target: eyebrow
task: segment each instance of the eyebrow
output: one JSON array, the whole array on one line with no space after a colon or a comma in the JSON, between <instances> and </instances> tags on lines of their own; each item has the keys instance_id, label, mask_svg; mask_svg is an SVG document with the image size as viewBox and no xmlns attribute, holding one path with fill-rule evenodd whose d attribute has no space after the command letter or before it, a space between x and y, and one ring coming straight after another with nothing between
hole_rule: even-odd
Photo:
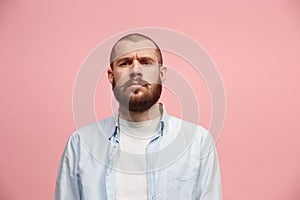
<instances>
[{"instance_id":1,"label":"eyebrow","mask_svg":"<svg viewBox=\"0 0 300 200\"><path fill-rule=\"evenodd\" d=\"M153 62L155 62L155 59L151 58L153 57L147 56L142 56L137 58L139 59L137 60L149 60Z\"/></svg>"},{"instance_id":2,"label":"eyebrow","mask_svg":"<svg viewBox=\"0 0 300 200\"><path fill-rule=\"evenodd\" d=\"M116 63L119 63L123 61L132 60L132 57L130 56L125 56L127 57L122 57L118 59L115 60ZM142 56L137 58L139 59L137 60L152 60L150 61L155 62L155 58L154 60L151 56Z\"/></svg>"},{"instance_id":3,"label":"eyebrow","mask_svg":"<svg viewBox=\"0 0 300 200\"><path fill-rule=\"evenodd\" d=\"M116 64L118 64L123 61L127 61L133 59L130 57L125 57L115 60Z\"/></svg>"}]
</instances>

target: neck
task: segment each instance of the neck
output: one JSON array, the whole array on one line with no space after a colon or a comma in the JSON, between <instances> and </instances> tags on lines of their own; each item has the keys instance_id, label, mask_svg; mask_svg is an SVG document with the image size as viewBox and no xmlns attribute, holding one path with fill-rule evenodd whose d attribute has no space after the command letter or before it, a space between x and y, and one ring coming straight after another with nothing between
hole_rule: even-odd
<instances>
[{"instance_id":1,"label":"neck","mask_svg":"<svg viewBox=\"0 0 300 200\"><path fill-rule=\"evenodd\" d=\"M159 103L155 103L150 109L143 112L133 112L129 111L125 108L120 105L119 108L119 113L121 118L128 121L132 121L137 122L149 120L157 118L162 115Z\"/></svg>"}]
</instances>

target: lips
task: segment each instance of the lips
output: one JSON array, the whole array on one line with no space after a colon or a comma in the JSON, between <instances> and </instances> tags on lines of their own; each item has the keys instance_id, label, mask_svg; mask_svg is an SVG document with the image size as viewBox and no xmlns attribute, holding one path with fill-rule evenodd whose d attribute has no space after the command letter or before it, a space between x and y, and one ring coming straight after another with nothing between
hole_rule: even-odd
<instances>
[{"instance_id":1,"label":"lips","mask_svg":"<svg viewBox=\"0 0 300 200\"><path fill-rule=\"evenodd\" d=\"M130 87L132 85L144 86L148 84L143 82L138 81L140 82L134 81L130 83Z\"/></svg>"},{"instance_id":2,"label":"lips","mask_svg":"<svg viewBox=\"0 0 300 200\"><path fill-rule=\"evenodd\" d=\"M124 92L128 90L132 92L138 93L137 92L145 89L141 89L144 88L148 87L149 83L141 79L130 79L132 80L128 80L123 86L123 90Z\"/></svg>"},{"instance_id":3,"label":"lips","mask_svg":"<svg viewBox=\"0 0 300 200\"><path fill-rule=\"evenodd\" d=\"M125 89L126 87L135 86L145 86L149 85L149 83L141 79L137 79L139 80L131 80L127 81L124 85Z\"/></svg>"},{"instance_id":4,"label":"lips","mask_svg":"<svg viewBox=\"0 0 300 200\"><path fill-rule=\"evenodd\" d=\"M147 87L147 84L138 83L134 83L134 82L130 84L127 88L131 88L131 89L136 91L142 88L143 87Z\"/></svg>"},{"instance_id":5,"label":"lips","mask_svg":"<svg viewBox=\"0 0 300 200\"><path fill-rule=\"evenodd\" d=\"M134 81L129 84L131 85L141 85L141 82L135 81Z\"/></svg>"}]
</instances>

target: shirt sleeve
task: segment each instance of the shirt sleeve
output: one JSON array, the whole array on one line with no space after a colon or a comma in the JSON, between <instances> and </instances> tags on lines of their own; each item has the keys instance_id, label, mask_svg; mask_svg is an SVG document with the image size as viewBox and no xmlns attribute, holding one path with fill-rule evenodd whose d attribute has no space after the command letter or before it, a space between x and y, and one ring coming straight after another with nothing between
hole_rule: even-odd
<instances>
[{"instance_id":1,"label":"shirt sleeve","mask_svg":"<svg viewBox=\"0 0 300 200\"><path fill-rule=\"evenodd\" d=\"M57 200L81 200L81 182L80 177L78 172L79 150L80 146L79 142L78 135L73 134L69 139L66 146L61 159L56 180L55 195L54 199Z\"/></svg>"},{"instance_id":2,"label":"shirt sleeve","mask_svg":"<svg viewBox=\"0 0 300 200\"><path fill-rule=\"evenodd\" d=\"M200 196L199 200L222 200L222 193L221 178L217 152L214 141L211 135L207 132L207 133L204 138L203 145L202 143L201 155L200 162L201 160L199 177L197 191Z\"/></svg>"}]
</instances>

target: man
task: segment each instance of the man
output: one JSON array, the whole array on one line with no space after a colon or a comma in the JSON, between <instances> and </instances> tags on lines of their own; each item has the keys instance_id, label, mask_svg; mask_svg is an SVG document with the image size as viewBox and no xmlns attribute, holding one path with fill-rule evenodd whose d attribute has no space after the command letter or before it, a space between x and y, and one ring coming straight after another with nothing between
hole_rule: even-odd
<instances>
[{"instance_id":1,"label":"man","mask_svg":"<svg viewBox=\"0 0 300 200\"><path fill-rule=\"evenodd\" d=\"M168 115L163 105L158 102L162 89L162 83L166 78L167 69L163 64L162 54L157 44L147 36L139 34L131 34L123 37L113 46L110 57L110 67L108 71L108 79L112 86L115 97L119 103L118 112L111 117L91 125L79 129L70 137L62 157L56 184L55 199L68 200L77 200L82 199L94 200L108 199L126 200L124 199L137 200L183 199L222 200L220 175L217 156L212 138L208 132L202 127Z\"/></svg>"}]
</instances>

